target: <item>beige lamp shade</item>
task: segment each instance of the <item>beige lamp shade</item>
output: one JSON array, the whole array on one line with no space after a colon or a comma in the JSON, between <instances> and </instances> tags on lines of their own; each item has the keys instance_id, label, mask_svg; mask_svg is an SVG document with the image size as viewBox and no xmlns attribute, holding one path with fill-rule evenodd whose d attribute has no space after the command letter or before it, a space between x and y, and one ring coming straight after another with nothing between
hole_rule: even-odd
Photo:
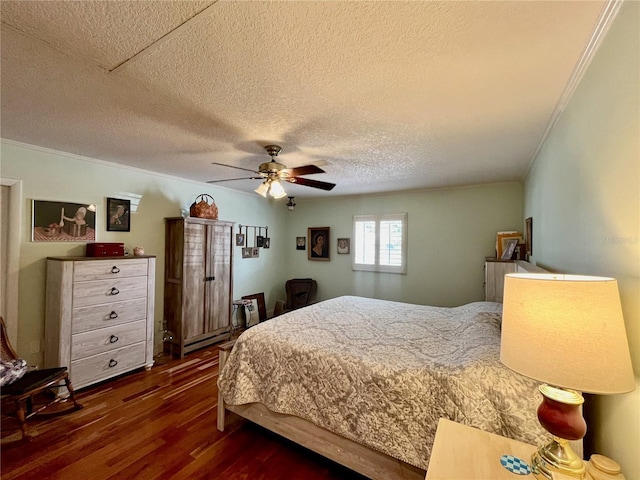
<instances>
[{"instance_id":1,"label":"beige lamp shade","mask_svg":"<svg viewBox=\"0 0 640 480\"><path fill-rule=\"evenodd\" d=\"M548 274L507 274L505 278L501 348L501 361L511 369L531 378L556 386L596 394L617 394L632 391L635 387L634 379L617 284L614 278Z\"/></svg>"}]
</instances>

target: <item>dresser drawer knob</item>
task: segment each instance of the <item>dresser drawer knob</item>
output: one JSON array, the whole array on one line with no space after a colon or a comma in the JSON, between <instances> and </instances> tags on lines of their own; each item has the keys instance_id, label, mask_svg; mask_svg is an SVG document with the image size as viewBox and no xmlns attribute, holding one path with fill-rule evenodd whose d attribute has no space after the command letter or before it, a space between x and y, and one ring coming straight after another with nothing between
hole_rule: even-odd
<instances>
[{"instance_id":1,"label":"dresser drawer knob","mask_svg":"<svg viewBox=\"0 0 640 480\"><path fill-rule=\"evenodd\" d=\"M113 311L109 314L109 318L111 319L115 319L118 318L118 314L114 311Z\"/></svg>"},{"instance_id":2,"label":"dresser drawer knob","mask_svg":"<svg viewBox=\"0 0 640 480\"><path fill-rule=\"evenodd\" d=\"M113 359L112 358L109 362L108 366L111 368L116 366L119 363L115 360Z\"/></svg>"},{"instance_id":3,"label":"dresser drawer knob","mask_svg":"<svg viewBox=\"0 0 640 480\"><path fill-rule=\"evenodd\" d=\"M116 274L120 272L120 270L117 266L113 266L111 270L111 273Z\"/></svg>"},{"instance_id":4,"label":"dresser drawer knob","mask_svg":"<svg viewBox=\"0 0 640 480\"><path fill-rule=\"evenodd\" d=\"M116 295L120 293L118 289L116 287L112 287L111 292L110 290L110 295Z\"/></svg>"},{"instance_id":5,"label":"dresser drawer knob","mask_svg":"<svg viewBox=\"0 0 640 480\"><path fill-rule=\"evenodd\" d=\"M109 341L109 342L113 344L114 343L115 343L120 339L115 335L111 335Z\"/></svg>"}]
</instances>

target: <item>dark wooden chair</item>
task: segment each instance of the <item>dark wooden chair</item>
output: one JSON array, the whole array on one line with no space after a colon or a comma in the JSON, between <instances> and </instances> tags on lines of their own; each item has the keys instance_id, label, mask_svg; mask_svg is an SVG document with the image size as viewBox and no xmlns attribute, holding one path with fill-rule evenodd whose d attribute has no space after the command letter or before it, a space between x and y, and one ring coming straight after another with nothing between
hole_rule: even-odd
<instances>
[{"instance_id":1,"label":"dark wooden chair","mask_svg":"<svg viewBox=\"0 0 640 480\"><path fill-rule=\"evenodd\" d=\"M52 413L56 415L69 413L83 407L76 400L71 382L68 375L67 367L51 368L27 371L22 377L0 388L3 403L12 403L15 407L15 414L20 424L23 438L29 439L26 427L26 420L56 403L70 399L73 404L73 407ZM6 362L19 359L18 355L9 342L4 319L0 317L0 333L1 361ZM51 391L58 388L66 388L68 395L64 396ZM8 409L3 408L3 414L6 414Z\"/></svg>"},{"instance_id":2,"label":"dark wooden chair","mask_svg":"<svg viewBox=\"0 0 640 480\"><path fill-rule=\"evenodd\" d=\"M309 305L312 301L317 290L317 282L310 278L296 278L288 280L285 284L285 288L286 298L285 302L277 301L275 307L274 316Z\"/></svg>"}]
</instances>

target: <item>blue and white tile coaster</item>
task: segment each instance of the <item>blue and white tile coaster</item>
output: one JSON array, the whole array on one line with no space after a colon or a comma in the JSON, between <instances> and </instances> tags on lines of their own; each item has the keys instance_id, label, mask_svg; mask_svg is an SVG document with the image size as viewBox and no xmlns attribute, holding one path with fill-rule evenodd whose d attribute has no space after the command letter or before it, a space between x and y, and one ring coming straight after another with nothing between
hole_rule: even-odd
<instances>
[{"instance_id":1,"label":"blue and white tile coaster","mask_svg":"<svg viewBox=\"0 0 640 480\"><path fill-rule=\"evenodd\" d=\"M531 468L526 462L519 458L511 455L506 454L501 456L500 461L501 465L508 470L513 473L520 475L526 475L531 473Z\"/></svg>"}]
</instances>

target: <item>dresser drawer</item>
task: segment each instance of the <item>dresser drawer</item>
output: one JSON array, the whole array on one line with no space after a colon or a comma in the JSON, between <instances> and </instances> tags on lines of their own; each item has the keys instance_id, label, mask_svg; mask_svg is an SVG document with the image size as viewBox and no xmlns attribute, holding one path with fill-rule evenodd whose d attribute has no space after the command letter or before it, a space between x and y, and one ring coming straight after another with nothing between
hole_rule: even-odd
<instances>
[{"instance_id":1,"label":"dresser drawer","mask_svg":"<svg viewBox=\"0 0 640 480\"><path fill-rule=\"evenodd\" d=\"M147 318L147 301L144 297L139 299L81 307L73 309L72 318L72 333L75 334L97 329L119 325Z\"/></svg>"},{"instance_id":2,"label":"dresser drawer","mask_svg":"<svg viewBox=\"0 0 640 480\"><path fill-rule=\"evenodd\" d=\"M74 387L79 388L111 377L141 366L145 365L145 344L142 342L101 354L85 358L71 362L71 367L70 374Z\"/></svg>"},{"instance_id":3,"label":"dresser drawer","mask_svg":"<svg viewBox=\"0 0 640 480\"><path fill-rule=\"evenodd\" d=\"M142 321L134 322L121 325L78 334L72 336L72 361L86 357L115 350L122 347L136 343L145 341L146 335L146 323L143 319Z\"/></svg>"},{"instance_id":4,"label":"dresser drawer","mask_svg":"<svg viewBox=\"0 0 640 480\"><path fill-rule=\"evenodd\" d=\"M73 282L83 281L140 276L146 276L148 272L148 263L146 259L111 259L107 260L97 260L82 262L75 262L73 276Z\"/></svg>"},{"instance_id":5,"label":"dresser drawer","mask_svg":"<svg viewBox=\"0 0 640 480\"><path fill-rule=\"evenodd\" d=\"M110 303L139 298L146 298L148 281L146 277L131 277L127 278L116 278L107 280L87 281L74 284L73 291L73 305L74 309L78 307Z\"/></svg>"}]
</instances>

